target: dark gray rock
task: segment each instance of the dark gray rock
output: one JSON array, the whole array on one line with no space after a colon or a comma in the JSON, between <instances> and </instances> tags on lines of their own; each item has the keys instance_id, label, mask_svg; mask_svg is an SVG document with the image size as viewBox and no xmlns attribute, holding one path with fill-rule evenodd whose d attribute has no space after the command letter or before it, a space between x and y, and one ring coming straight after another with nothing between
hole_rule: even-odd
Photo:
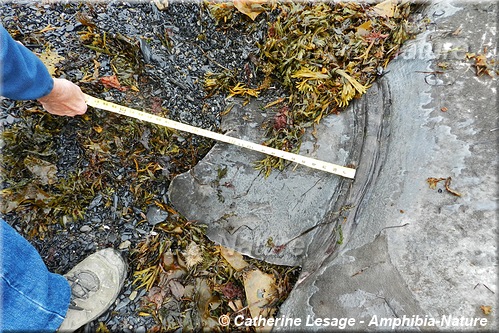
<instances>
[{"instance_id":1,"label":"dark gray rock","mask_svg":"<svg viewBox=\"0 0 499 333\"><path fill-rule=\"evenodd\" d=\"M148 209L146 217L149 224L151 225L155 225L159 223L164 222L167 218L169 213L165 211L156 206L150 206Z\"/></svg>"}]
</instances>

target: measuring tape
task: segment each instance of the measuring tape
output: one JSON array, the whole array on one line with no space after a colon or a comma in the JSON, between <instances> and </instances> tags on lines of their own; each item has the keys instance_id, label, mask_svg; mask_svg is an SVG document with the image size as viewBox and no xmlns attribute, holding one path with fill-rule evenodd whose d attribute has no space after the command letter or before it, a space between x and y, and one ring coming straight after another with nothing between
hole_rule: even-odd
<instances>
[{"instance_id":1,"label":"measuring tape","mask_svg":"<svg viewBox=\"0 0 499 333\"><path fill-rule=\"evenodd\" d=\"M345 167L307 157L284 151L236 138L178 122L151 114L109 102L84 94L87 105L144 121L167 127L212 139L234 145L276 157L280 158L316 169L339 175L351 179L355 178L355 169Z\"/></svg>"}]
</instances>

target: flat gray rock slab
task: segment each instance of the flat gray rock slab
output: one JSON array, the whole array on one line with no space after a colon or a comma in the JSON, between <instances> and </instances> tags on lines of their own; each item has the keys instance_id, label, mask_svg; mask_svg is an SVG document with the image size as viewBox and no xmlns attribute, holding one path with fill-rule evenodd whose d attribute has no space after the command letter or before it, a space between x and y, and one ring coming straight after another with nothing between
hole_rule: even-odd
<instances>
[{"instance_id":1,"label":"flat gray rock slab","mask_svg":"<svg viewBox=\"0 0 499 333\"><path fill-rule=\"evenodd\" d=\"M263 154L235 146L222 143L217 143L202 161L191 170L175 178L170 186L169 195L176 209L188 218L208 225L207 235L212 240L235 249L244 254L274 263L288 265L300 265L307 254L315 252L310 250L315 235L325 217L331 210L332 205L341 194L340 188L342 184L350 184L352 180L346 180L338 176L298 165L288 166L283 172L275 171L266 179L255 167L255 162L264 158ZM336 116L325 119L317 129L319 135L317 140L311 134L307 134L301 148L303 155L342 165L350 163L350 137L354 124L354 119L348 117ZM253 142L263 142L263 132L260 124L273 115L260 111L260 102L254 101L244 107L238 102L223 121L223 127L229 135ZM330 223L327 228L334 234L334 225Z\"/></svg>"},{"instance_id":2,"label":"flat gray rock slab","mask_svg":"<svg viewBox=\"0 0 499 333\"><path fill-rule=\"evenodd\" d=\"M254 257L276 263L303 266L300 280L280 309L279 318L300 318L301 326L274 326L274 330L336 330L337 326L323 326L318 323L321 319L352 318L354 330L380 330L393 326L396 318L410 320L405 323L413 329L496 329L497 281L497 149L498 135L497 80L488 76L477 76L473 59L466 59L465 52L485 53L490 59L497 55L497 2L434 2L425 10L433 24L404 47L404 52L387 67L388 73L378 80L360 100L356 101L342 115L328 117L317 130L317 140L309 135L302 148L303 154L343 165L352 163L357 166L357 175L354 181L301 167L290 167L265 179L252 168L252 162L261 158L258 154L219 143L194 169L176 178L170 186L170 197L177 209L188 218L208 225L208 236L213 240ZM263 137L258 125L268 116L253 105L236 107L223 125L230 135L257 142ZM463 194L459 198L446 191L443 180L432 190L426 181L429 177L453 179L449 187ZM492 306L492 313L485 316L480 306ZM466 327L466 320L475 319L474 327Z\"/></svg>"}]
</instances>

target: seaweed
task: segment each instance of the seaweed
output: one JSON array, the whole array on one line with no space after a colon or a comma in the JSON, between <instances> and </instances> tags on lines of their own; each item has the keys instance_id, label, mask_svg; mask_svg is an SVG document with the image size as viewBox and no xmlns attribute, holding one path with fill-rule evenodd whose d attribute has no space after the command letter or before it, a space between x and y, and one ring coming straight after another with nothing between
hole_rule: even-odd
<instances>
[{"instance_id":1,"label":"seaweed","mask_svg":"<svg viewBox=\"0 0 499 333\"><path fill-rule=\"evenodd\" d=\"M229 97L237 95L256 97L274 83L281 85L287 91L286 122L282 121L282 110L277 110L274 124L267 124L265 145L282 150L298 152L302 136L306 129L320 123L323 117L343 111L353 99L361 97L375 80L383 68L396 56L401 44L410 37L410 29L409 16L411 12L411 4L407 2L396 3L389 0L378 4L347 2L296 2L281 1L258 4L259 8L265 8L269 13L269 18L266 38L258 47L260 52L256 67L261 79L260 84L253 88L241 82L235 82L236 74L228 75L221 73L210 74L206 79L206 87L211 94L217 91L225 91ZM235 25L229 21L234 17L235 8L228 3L209 4L212 14L220 25ZM269 156L255 164L267 177L273 169L283 169L286 163L278 158Z\"/></svg>"}]
</instances>

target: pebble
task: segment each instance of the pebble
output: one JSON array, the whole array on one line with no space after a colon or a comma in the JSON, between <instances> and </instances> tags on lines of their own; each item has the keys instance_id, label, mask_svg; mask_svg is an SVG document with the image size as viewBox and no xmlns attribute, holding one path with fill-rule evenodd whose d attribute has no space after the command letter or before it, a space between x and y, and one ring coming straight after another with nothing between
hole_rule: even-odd
<instances>
[{"instance_id":1,"label":"pebble","mask_svg":"<svg viewBox=\"0 0 499 333\"><path fill-rule=\"evenodd\" d=\"M132 236L132 233L128 232L124 232L123 234L122 232L121 238L122 242L127 241L132 238L133 234Z\"/></svg>"},{"instance_id":2,"label":"pebble","mask_svg":"<svg viewBox=\"0 0 499 333\"><path fill-rule=\"evenodd\" d=\"M92 242L93 243L88 243L86 247L85 246L85 250L89 252L93 252L96 247L96 244Z\"/></svg>"},{"instance_id":3,"label":"pebble","mask_svg":"<svg viewBox=\"0 0 499 333\"><path fill-rule=\"evenodd\" d=\"M148 234L149 232L145 230L138 228L137 227L136 231L141 234L144 235Z\"/></svg>"},{"instance_id":4,"label":"pebble","mask_svg":"<svg viewBox=\"0 0 499 333\"><path fill-rule=\"evenodd\" d=\"M167 218L169 213L165 211L156 206L150 206L147 212L146 216L147 220L150 225L155 225L159 223L164 222Z\"/></svg>"},{"instance_id":5,"label":"pebble","mask_svg":"<svg viewBox=\"0 0 499 333\"><path fill-rule=\"evenodd\" d=\"M92 227L88 226L89 225L85 225L81 227L80 230L82 232L86 232L84 233L92 231Z\"/></svg>"},{"instance_id":6,"label":"pebble","mask_svg":"<svg viewBox=\"0 0 499 333\"><path fill-rule=\"evenodd\" d=\"M126 298L118 304L115 308L114 311L118 311L122 308L126 306L130 301L130 299L128 298Z\"/></svg>"},{"instance_id":7,"label":"pebble","mask_svg":"<svg viewBox=\"0 0 499 333\"><path fill-rule=\"evenodd\" d=\"M136 290L134 290L134 292L133 290L129 296L129 299L132 301L134 301L137 296L137 294L138 294Z\"/></svg>"},{"instance_id":8,"label":"pebble","mask_svg":"<svg viewBox=\"0 0 499 333\"><path fill-rule=\"evenodd\" d=\"M120 243L121 244L117 247L121 250L128 249L130 247L131 243L129 240L127 240Z\"/></svg>"}]
</instances>

